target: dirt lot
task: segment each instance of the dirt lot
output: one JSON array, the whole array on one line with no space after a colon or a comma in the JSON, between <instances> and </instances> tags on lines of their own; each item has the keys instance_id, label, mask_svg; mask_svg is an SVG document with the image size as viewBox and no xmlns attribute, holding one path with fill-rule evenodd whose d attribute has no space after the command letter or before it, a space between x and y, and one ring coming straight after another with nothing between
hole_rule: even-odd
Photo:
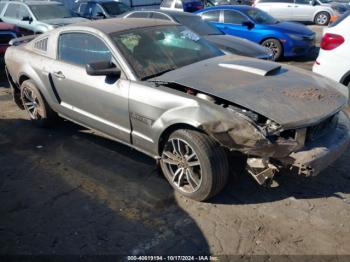
<instances>
[{"instance_id":1,"label":"dirt lot","mask_svg":"<svg viewBox=\"0 0 350 262\"><path fill-rule=\"evenodd\" d=\"M328 254L332 255L350 254L350 150L319 176L307 179L282 173L278 179L280 186L272 189L259 187L247 174L241 173L238 179L232 179L222 194L207 203L198 203L177 195L157 171L154 160L124 146L110 141L74 124L64 121L56 129L46 130L34 128L28 120L26 114L15 106L3 80L0 90L0 254L125 254L224 254ZM307 59L298 62L284 61L309 69L313 61Z\"/></svg>"}]
</instances>

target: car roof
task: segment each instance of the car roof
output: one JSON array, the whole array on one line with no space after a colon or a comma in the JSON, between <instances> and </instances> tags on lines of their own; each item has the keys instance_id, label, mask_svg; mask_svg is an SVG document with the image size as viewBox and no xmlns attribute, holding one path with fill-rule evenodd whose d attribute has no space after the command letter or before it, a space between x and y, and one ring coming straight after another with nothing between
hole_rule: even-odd
<instances>
[{"instance_id":1,"label":"car roof","mask_svg":"<svg viewBox=\"0 0 350 262\"><path fill-rule=\"evenodd\" d=\"M255 9L255 7L253 7L246 5L222 5L220 6L209 7L201 10L200 9L199 13L211 10L218 10L229 9L233 10L242 11L251 9Z\"/></svg>"},{"instance_id":2,"label":"car roof","mask_svg":"<svg viewBox=\"0 0 350 262\"><path fill-rule=\"evenodd\" d=\"M62 4L62 3L54 1L38 1L32 0L34 1L1 1L1 3L21 3L29 5L53 5Z\"/></svg>"},{"instance_id":3,"label":"car roof","mask_svg":"<svg viewBox=\"0 0 350 262\"><path fill-rule=\"evenodd\" d=\"M103 32L107 34L119 32L134 29L152 27L159 26L172 25L176 25L178 24L171 21L165 20L152 19L132 18L127 19L121 18L113 18L111 19L104 19L92 21L78 23L64 27L68 29L75 26L93 28Z\"/></svg>"},{"instance_id":4,"label":"car roof","mask_svg":"<svg viewBox=\"0 0 350 262\"><path fill-rule=\"evenodd\" d=\"M147 9L143 10L133 10L127 13L143 12L156 12L166 14L173 17L186 16L191 17L196 16L196 15L192 13L179 11L173 10L155 9Z\"/></svg>"}]
</instances>

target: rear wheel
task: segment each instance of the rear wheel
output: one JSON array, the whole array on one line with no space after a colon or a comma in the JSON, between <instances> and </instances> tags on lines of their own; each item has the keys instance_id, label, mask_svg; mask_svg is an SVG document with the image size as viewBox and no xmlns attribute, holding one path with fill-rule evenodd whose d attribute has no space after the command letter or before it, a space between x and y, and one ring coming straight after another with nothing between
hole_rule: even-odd
<instances>
[{"instance_id":1,"label":"rear wheel","mask_svg":"<svg viewBox=\"0 0 350 262\"><path fill-rule=\"evenodd\" d=\"M37 88L32 80L27 80L22 83L21 88L21 98L24 108L28 114L30 118L34 124L40 127L49 127L55 124L58 119L57 114L52 110L43 97L40 92Z\"/></svg>"},{"instance_id":2,"label":"rear wheel","mask_svg":"<svg viewBox=\"0 0 350 262\"><path fill-rule=\"evenodd\" d=\"M316 15L314 21L315 24L320 25L328 25L330 21L330 14L326 12L321 12L317 14Z\"/></svg>"},{"instance_id":3,"label":"rear wheel","mask_svg":"<svg viewBox=\"0 0 350 262\"><path fill-rule=\"evenodd\" d=\"M280 41L276 39L270 38L265 40L260 44L265 47L266 47L271 50L273 54L274 60L276 60L276 61L282 57L283 53L283 49L282 45Z\"/></svg>"},{"instance_id":4,"label":"rear wheel","mask_svg":"<svg viewBox=\"0 0 350 262\"><path fill-rule=\"evenodd\" d=\"M189 198L199 201L203 201L212 197L221 191L227 183L229 173L227 155L223 148L221 147L207 135L198 131L181 129L172 133L165 144L160 161L161 168L165 176L174 189Z\"/></svg>"}]
</instances>

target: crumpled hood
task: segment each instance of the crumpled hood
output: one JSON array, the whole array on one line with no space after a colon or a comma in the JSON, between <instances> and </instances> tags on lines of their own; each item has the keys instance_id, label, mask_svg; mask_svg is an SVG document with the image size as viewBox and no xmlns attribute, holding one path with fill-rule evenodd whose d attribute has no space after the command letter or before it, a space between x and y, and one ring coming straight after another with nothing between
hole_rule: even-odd
<instances>
[{"instance_id":1,"label":"crumpled hood","mask_svg":"<svg viewBox=\"0 0 350 262\"><path fill-rule=\"evenodd\" d=\"M172 71L150 80L174 83L189 87L201 92L221 98L256 112L277 122L286 128L294 128L309 125L317 122L341 110L347 104L347 97L333 87L340 87L338 83L319 76L310 72L285 65L281 65L277 63L231 55L225 55L206 60L186 66Z\"/></svg>"},{"instance_id":2,"label":"crumpled hood","mask_svg":"<svg viewBox=\"0 0 350 262\"><path fill-rule=\"evenodd\" d=\"M84 18L78 17L73 17L69 18L65 18L53 19L42 20L41 22L52 25L57 26L62 26L71 24L81 22L89 21L89 20Z\"/></svg>"},{"instance_id":3,"label":"crumpled hood","mask_svg":"<svg viewBox=\"0 0 350 262\"><path fill-rule=\"evenodd\" d=\"M314 32L309 29L304 25L299 23L293 22L279 22L279 23L268 25L269 28L273 28L273 29L281 31L283 33L288 33L301 35L306 36L310 36L315 34Z\"/></svg>"},{"instance_id":4,"label":"crumpled hood","mask_svg":"<svg viewBox=\"0 0 350 262\"><path fill-rule=\"evenodd\" d=\"M244 56L259 58L263 58L267 59L272 58L272 53L270 53L269 49L248 40L236 37L230 35L226 35L208 35L202 36L208 41L215 44L218 47L224 51Z\"/></svg>"}]
</instances>

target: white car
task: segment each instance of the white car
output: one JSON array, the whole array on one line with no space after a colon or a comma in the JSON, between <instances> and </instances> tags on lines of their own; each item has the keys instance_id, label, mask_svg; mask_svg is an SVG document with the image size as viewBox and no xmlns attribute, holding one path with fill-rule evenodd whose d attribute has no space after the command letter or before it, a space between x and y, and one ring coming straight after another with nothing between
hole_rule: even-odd
<instances>
[{"instance_id":1,"label":"white car","mask_svg":"<svg viewBox=\"0 0 350 262\"><path fill-rule=\"evenodd\" d=\"M79 22L89 21L78 16L58 2L52 1L25 1L21 1L0 1L0 19L4 22L16 25L25 34L42 33L57 27Z\"/></svg>"},{"instance_id":2,"label":"white car","mask_svg":"<svg viewBox=\"0 0 350 262\"><path fill-rule=\"evenodd\" d=\"M253 6L265 11L277 19L287 21L313 22L319 25L326 25L334 21L344 13L347 11L347 7L343 4L335 3L330 0L256 0Z\"/></svg>"},{"instance_id":3,"label":"white car","mask_svg":"<svg viewBox=\"0 0 350 262\"><path fill-rule=\"evenodd\" d=\"M349 29L350 25L350 11L345 14L329 27L324 29L323 33L323 37L320 46L320 52L318 57L313 67L313 72L314 72L332 79L350 88L350 33ZM348 88L344 87L347 93L350 92Z\"/></svg>"}]
</instances>

